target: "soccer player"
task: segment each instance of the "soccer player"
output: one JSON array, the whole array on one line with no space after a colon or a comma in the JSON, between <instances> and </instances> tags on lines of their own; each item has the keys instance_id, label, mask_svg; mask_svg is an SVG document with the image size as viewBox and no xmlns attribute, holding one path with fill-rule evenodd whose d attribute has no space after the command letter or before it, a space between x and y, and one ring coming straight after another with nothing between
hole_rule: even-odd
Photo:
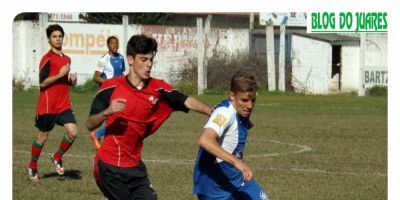
<instances>
[{"instance_id":1,"label":"soccer player","mask_svg":"<svg viewBox=\"0 0 400 200\"><path fill-rule=\"evenodd\" d=\"M209 115L213 110L193 97L189 97L175 90L174 87L162 80L154 78L150 76L154 58L157 51L157 43L155 39L144 35L134 35L130 39L127 45L126 55L129 66L129 72L126 76L106 80L93 100L88 120L87 121L87 127L90 131L98 127L106 120L106 133L101 148L97 151L94 166L94 174L97 185L103 193L108 199L144 199L148 200L157 199L157 194L150 183L145 165L141 159L142 148L144 139L154 133L170 115L174 111L182 111L187 112L191 110Z\"/></svg>"},{"instance_id":2,"label":"soccer player","mask_svg":"<svg viewBox=\"0 0 400 200\"><path fill-rule=\"evenodd\" d=\"M49 51L42 57L39 67L39 79L40 93L38 99L36 111L36 122L35 126L39 129L39 133L33 142L31 152L31 159L28 165L28 170L29 178L33 181L39 181L39 177L37 167L37 161L39 158L43 147L48 137L50 131L54 128L55 124L65 127L66 133L61 139L58 150L51 155L51 160L55 167L56 172L60 175L64 175L64 168L62 162L62 156L70 148L74 141L77 134L76 122L74 114L71 108L71 104L69 90L69 86L74 86L77 82L77 77L76 73L69 73L70 69L71 59L62 52L62 47L64 35L63 29L59 24L49 25L46 31L48 41L51 47Z\"/></svg>"},{"instance_id":3,"label":"soccer player","mask_svg":"<svg viewBox=\"0 0 400 200\"><path fill-rule=\"evenodd\" d=\"M119 46L119 42L117 36L111 36L107 38L107 42L108 52L101 57L98 63L98 69L97 67L93 76L93 80L100 85L106 80L111 78L123 76L123 72L125 71L125 67L124 58L121 54L118 53ZM105 135L105 128L98 129L100 130L90 132L90 136L94 143L96 149L100 149L100 141L101 137Z\"/></svg>"},{"instance_id":4,"label":"soccer player","mask_svg":"<svg viewBox=\"0 0 400 200\"><path fill-rule=\"evenodd\" d=\"M193 181L194 185L193 192L200 200L217 199L226 200L231 199L250 200L262 200L269 199L267 195L257 183L253 179L253 173L250 167L243 162L243 153L247 137L247 131L252 125L249 119L255 103L256 98L257 84L253 76L245 72L238 72L231 78L230 93L229 98L222 101L214 110L197 141L199 149L194 169Z\"/></svg>"}]
</instances>

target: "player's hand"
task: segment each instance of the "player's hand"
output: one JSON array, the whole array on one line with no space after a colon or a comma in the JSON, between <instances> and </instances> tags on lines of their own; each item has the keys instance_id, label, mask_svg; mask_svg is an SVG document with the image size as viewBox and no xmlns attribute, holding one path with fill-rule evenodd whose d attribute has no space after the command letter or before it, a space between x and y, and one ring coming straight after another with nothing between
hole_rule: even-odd
<instances>
[{"instance_id":1,"label":"player's hand","mask_svg":"<svg viewBox=\"0 0 400 200\"><path fill-rule=\"evenodd\" d=\"M126 102L127 100L122 98L119 98L112 100L110 105L109 106L104 112L103 114L106 116L109 116L117 112L123 111L126 107Z\"/></svg>"},{"instance_id":2,"label":"player's hand","mask_svg":"<svg viewBox=\"0 0 400 200\"><path fill-rule=\"evenodd\" d=\"M62 77L68 74L70 70L70 65L68 62L68 64L64 66L60 69L59 76L60 77Z\"/></svg>"},{"instance_id":3,"label":"player's hand","mask_svg":"<svg viewBox=\"0 0 400 200\"><path fill-rule=\"evenodd\" d=\"M71 85L76 85L77 81L77 73L76 72L74 73L70 73L69 76L69 81Z\"/></svg>"},{"instance_id":4,"label":"player's hand","mask_svg":"<svg viewBox=\"0 0 400 200\"><path fill-rule=\"evenodd\" d=\"M236 167L242 172L244 179L245 182L252 180L253 176L253 172L252 172L251 168L244 163L243 162L239 162L238 166Z\"/></svg>"}]
</instances>

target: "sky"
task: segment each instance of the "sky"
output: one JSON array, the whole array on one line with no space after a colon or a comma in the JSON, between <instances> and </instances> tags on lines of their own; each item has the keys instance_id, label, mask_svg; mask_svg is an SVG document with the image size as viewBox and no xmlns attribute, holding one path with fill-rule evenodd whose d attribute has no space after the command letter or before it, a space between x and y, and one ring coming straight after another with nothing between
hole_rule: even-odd
<instances>
[{"instance_id":1,"label":"sky","mask_svg":"<svg viewBox=\"0 0 400 200\"><path fill-rule=\"evenodd\" d=\"M286 0L273 1L269 0L203 0L199 1L189 0L173 0L167 1L159 0L155 1L151 0L146 1L128 0L113 0L113 5L110 7L110 1L101 0L93 1L61 0L57 1L43 0L37 0L33 1L25 0L13 0L10 6L2 6L0 14L1 32L3 47L1 54L3 59L2 64L2 70L7 74L0 79L1 83L4 87L1 90L4 95L1 99L0 110L1 123L3 130L0 146L3 155L2 160L7 163L0 165L0 171L2 175L1 182L2 199L12 199L12 22L14 17L21 12L388 12L388 69L389 78L388 119L388 151L389 160L388 171L388 179L389 183L388 192L388 199L400 199L400 191L398 187L400 184L400 170L399 157L396 157L400 151L400 136L398 131L400 130L400 123L396 122L397 113L399 110L399 94L400 78L395 77L399 72L396 60L400 43L398 38L399 34L400 15L397 8L400 8L399 1L393 0Z\"/></svg>"}]
</instances>

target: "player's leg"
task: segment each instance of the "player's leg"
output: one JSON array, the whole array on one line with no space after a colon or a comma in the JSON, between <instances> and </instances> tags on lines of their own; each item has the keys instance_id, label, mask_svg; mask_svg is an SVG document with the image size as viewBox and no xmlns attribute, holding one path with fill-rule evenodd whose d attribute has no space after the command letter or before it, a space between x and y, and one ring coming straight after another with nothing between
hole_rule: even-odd
<instances>
[{"instance_id":1,"label":"player's leg","mask_svg":"<svg viewBox=\"0 0 400 200\"><path fill-rule=\"evenodd\" d=\"M59 114L56 123L64 126L66 133L62 138L59 144L59 148L58 149L51 157L52 163L56 166L56 170L59 175L63 175L64 174L64 170L62 162L62 156L67 152L74 142L75 139L77 135L77 131L75 118L73 114L72 110L68 110Z\"/></svg>"},{"instance_id":2,"label":"player's leg","mask_svg":"<svg viewBox=\"0 0 400 200\"><path fill-rule=\"evenodd\" d=\"M124 172L125 175L123 179L125 183L126 182L131 194L132 195L134 199L153 200L157 200L158 199L157 194L155 190L150 182L145 164L141 161L140 161L139 165Z\"/></svg>"},{"instance_id":3,"label":"player's leg","mask_svg":"<svg viewBox=\"0 0 400 200\"><path fill-rule=\"evenodd\" d=\"M140 178L135 180L134 182L135 188L134 190L131 190L131 193L135 199L153 200L157 200L158 199L157 194L155 190L149 180L148 177L143 177L145 178ZM132 187L132 184L131 185Z\"/></svg>"},{"instance_id":4,"label":"player's leg","mask_svg":"<svg viewBox=\"0 0 400 200\"><path fill-rule=\"evenodd\" d=\"M106 128L104 127L96 131L92 131L90 134L90 136L93 142L96 149L96 150L100 149L101 145L100 142L100 138L104 136L106 132Z\"/></svg>"},{"instance_id":5,"label":"player's leg","mask_svg":"<svg viewBox=\"0 0 400 200\"><path fill-rule=\"evenodd\" d=\"M95 159L94 175L95 177L96 182L99 188L105 196L109 199L133 199L126 184L125 184L122 179L126 176L125 175L121 173L121 168L107 164L99 160Z\"/></svg>"},{"instance_id":6,"label":"player's leg","mask_svg":"<svg viewBox=\"0 0 400 200\"><path fill-rule=\"evenodd\" d=\"M251 180L253 181L245 182L243 186L242 186L233 194L234 198L234 199L247 200L269 200L269 198L266 192L264 192L260 185L256 182L257 181Z\"/></svg>"},{"instance_id":7,"label":"player's leg","mask_svg":"<svg viewBox=\"0 0 400 200\"><path fill-rule=\"evenodd\" d=\"M28 165L28 174L30 179L34 181L39 181L39 177L37 167L37 162L40 156L43 147L48 137L49 131L52 130L55 124L56 115L39 115L41 116L36 116L36 120L35 125L39 130L39 132L36 139L33 140L31 150L31 157L30 161Z\"/></svg>"}]
</instances>

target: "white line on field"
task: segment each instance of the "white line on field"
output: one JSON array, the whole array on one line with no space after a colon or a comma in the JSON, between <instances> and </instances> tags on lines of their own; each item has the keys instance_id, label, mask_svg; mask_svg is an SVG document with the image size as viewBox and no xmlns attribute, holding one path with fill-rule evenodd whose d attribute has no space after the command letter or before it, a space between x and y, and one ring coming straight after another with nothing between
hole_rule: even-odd
<instances>
[{"instance_id":1,"label":"white line on field","mask_svg":"<svg viewBox=\"0 0 400 200\"><path fill-rule=\"evenodd\" d=\"M247 155L250 157L264 157L277 156L291 154L297 154L310 151L312 150L312 148L306 145L303 145L291 143L283 142L275 140L267 140L274 143L286 145L293 146L298 148L300 149L291 152L275 153L270 153L258 155Z\"/></svg>"},{"instance_id":2,"label":"white line on field","mask_svg":"<svg viewBox=\"0 0 400 200\"><path fill-rule=\"evenodd\" d=\"M311 169L289 168L286 169L282 168L275 168L271 167L269 168L254 168L255 170L266 171L290 171L294 172L313 173L327 174L342 175L363 176L382 176L386 178L387 174L383 173L368 173L346 172L340 172L330 171L318 169ZM194 160L181 160L169 159L165 160L153 159L146 160L148 159L143 159L143 161L148 162L165 164L184 165L194 165ZM67 154L63 156L69 157L84 158L94 158L94 155L83 155ZM32 152L28 151L22 151L16 150L12 152L14 153L18 153L29 154ZM44 152L41 154L45 154L49 156L53 154L51 153ZM274 156L279 155L279 154L272 154L269 156ZM267 155L263 156L261 157L266 157ZM256 157L258 156L254 156L252 157Z\"/></svg>"}]
</instances>

